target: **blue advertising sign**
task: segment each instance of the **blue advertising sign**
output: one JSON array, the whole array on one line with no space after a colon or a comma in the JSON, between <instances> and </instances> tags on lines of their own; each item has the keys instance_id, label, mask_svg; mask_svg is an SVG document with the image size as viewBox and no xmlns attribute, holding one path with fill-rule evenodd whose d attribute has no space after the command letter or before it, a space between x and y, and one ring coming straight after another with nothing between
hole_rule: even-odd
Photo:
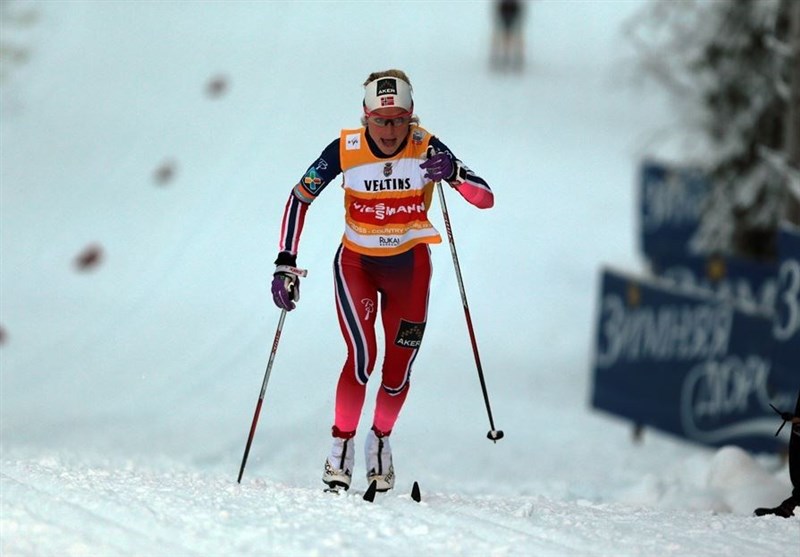
<instances>
[{"instance_id":1,"label":"blue advertising sign","mask_svg":"<svg viewBox=\"0 0 800 557\"><path fill-rule=\"evenodd\" d=\"M771 317L775 309L777 289L777 264L749 260L735 257L678 255L661 256L653 269L658 276L673 285L688 290L701 290L715 295L727 302L737 304Z\"/></svg>"},{"instance_id":2,"label":"blue advertising sign","mask_svg":"<svg viewBox=\"0 0 800 557\"><path fill-rule=\"evenodd\" d=\"M627 418L640 425L651 426L705 445L718 446L735 444L752 451L774 452L785 446L785 441L775 437L776 417L769 404L776 400L794 400L797 390L771 378L772 320L759 314L746 312L709 294L687 292L605 270L602 276L601 296L599 301L593 373L592 406Z\"/></svg>"},{"instance_id":3,"label":"blue advertising sign","mask_svg":"<svg viewBox=\"0 0 800 557\"><path fill-rule=\"evenodd\" d=\"M689 254L688 245L699 225L703 208L711 192L711 183L699 169L673 167L653 161L645 161L641 168L639 197L640 209L640 232L641 250L647 258L654 259L671 254Z\"/></svg>"},{"instance_id":4,"label":"blue advertising sign","mask_svg":"<svg viewBox=\"0 0 800 557\"><path fill-rule=\"evenodd\" d=\"M778 241L779 261L777 276L777 290L773 328L774 347L772 356L773 360L774 380L773 389L777 392L789 391L796 393L800 390L800 229L785 225L779 229ZM782 411L793 411L793 400L775 399L774 405Z\"/></svg>"}]
</instances>

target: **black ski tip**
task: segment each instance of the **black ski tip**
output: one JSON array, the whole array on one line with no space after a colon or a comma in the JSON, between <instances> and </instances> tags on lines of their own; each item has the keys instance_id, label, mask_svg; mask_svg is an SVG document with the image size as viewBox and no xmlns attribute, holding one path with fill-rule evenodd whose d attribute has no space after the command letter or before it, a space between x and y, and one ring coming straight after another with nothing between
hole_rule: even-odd
<instances>
[{"instance_id":1,"label":"black ski tip","mask_svg":"<svg viewBox=\"0 0 800 557\"><path fill-rule=\"evenodd\" d=\"M504 436L504 432L501 430L490 430L487 434L487 438L491 440L496 443L496 441L502 439Z\"/></svg>"},{"instance_id":2,"label":"black ski tip","mask_svg":"<svg viewBox=\"0 0 800 557\"><path fill-rule=\"evenodd\" d=\"M365 492L363 496L363 500L370 502L374 502L375 497L377 490L377 481L373 480L370 484L368 488Z\"/></svg>"},{"instance_id":3,"label":"black ski tip","mask_svg":"<svg viewBox=\"0 0 800 557\"><path fill-rule=\"evenodd\" d=\"M421 494L418 482L414 481L412 488L411 494L411 498L416 502L419 503L421 500Z\"/></svg>"}]
</instances>

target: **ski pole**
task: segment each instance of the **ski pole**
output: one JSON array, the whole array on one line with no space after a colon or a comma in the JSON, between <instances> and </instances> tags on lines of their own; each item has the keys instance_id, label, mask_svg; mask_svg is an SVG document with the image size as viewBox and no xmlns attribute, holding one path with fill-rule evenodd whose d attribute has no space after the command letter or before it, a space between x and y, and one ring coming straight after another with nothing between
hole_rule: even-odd
<instances>
[{"instance_id":1,"label":"ski pole","mask_svg":"<svg viewBox=\"0 0 800 557\"><path fill-rule=\"evenodd\" d=\"M458 259L453 235L441 181L437 181L437 186L447 234L459 288L474 357L479 377L486 408L491 429L487 434L487 438L495 442L504 436L503 431L495 429L487 390L471 318Z\"/></svg>"},{"instance_id":2,"label":"ski pole","mask_svg":"<svg viewBox=\"0 0 800 557\"><path fill-rule=\"evenodd\" d=\"M261 389L246 445L238 476L237 483L241 483L243 473L254 436L265 393L279 341L287 311L284 308L281 312L271 351L265 373Z\"/></svg>"}]
</instances>

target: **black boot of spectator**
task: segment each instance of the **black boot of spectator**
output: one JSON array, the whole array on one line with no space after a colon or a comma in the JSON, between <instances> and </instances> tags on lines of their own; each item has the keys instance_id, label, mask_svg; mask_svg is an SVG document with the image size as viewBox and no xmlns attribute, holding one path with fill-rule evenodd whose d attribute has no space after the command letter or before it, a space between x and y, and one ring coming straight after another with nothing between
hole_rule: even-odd
<instances>
[{"instance_id":1,"label":"black boot of spectator","mask_svg":"<svg viewBox=\"0 0 800 557\"><path fill-rule=\"evenodd\" d=\"M788 518L794 515L794 510L800 503L794 496L791 496L778 506L773 508L757 508L754 512L755 516L776 515L784 518Z\"/></svg>"}]
</instances>

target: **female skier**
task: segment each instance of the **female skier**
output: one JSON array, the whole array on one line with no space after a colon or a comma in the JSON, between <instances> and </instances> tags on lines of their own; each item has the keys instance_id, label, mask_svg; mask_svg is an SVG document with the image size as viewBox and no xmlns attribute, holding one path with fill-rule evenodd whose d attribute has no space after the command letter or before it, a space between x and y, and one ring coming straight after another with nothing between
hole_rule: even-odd
<instances>
[{"instance_id":1,"label":"female skier","mask_svg":"<svg viewBox=\"0 0 800 557\"><path fill-rule=\"evenodd\" d=\"M389 70L370 74L364 84L362 128L346 129L322 151L293 188L284 209L272 291L276 306L291 312L299 298L299 278L296 266L299 241L308 207L339 174L343 175L345 231L333 263L337 315L348 353L336 388L332 449L324 464L323 482L333 489L349 489L354 465L353 443L365 399L366 385L376 363L376 319L380 317L385 336L381 387L378 392L371 427L366 437L365 456L368 485L375 481L378 492L393 489L395 479L389 438L408 393L411 368L422 341L426 324L431 268L429 244L440 243L442 238L427 219L435 182L444 180L474 206L485 209L493 206L493 193L485 181L470 170L440 140L421 127L414 111L411 82L402 70Z\"/></svg>"}]
</instances>

